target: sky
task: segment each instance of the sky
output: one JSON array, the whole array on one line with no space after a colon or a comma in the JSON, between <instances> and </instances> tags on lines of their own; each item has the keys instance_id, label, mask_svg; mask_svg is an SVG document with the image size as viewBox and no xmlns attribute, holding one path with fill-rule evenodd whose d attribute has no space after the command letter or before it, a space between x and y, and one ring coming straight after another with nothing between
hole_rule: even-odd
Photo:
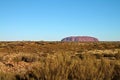
<instances>
[{"instance_id":1,"label":"sky","mask_svg":"<svg viewBox=\"0 0 120 80\"><path fill-rule=\"evenodd\" d=\"M120 41L120 0L0 0L0 41L9 41L14 40L12 41L29 40L35 40L42 41L40 40L47 41L60 41L62 38L70 36L90 36L98 38L101 41Z\"/></svg>"}]
</instances>

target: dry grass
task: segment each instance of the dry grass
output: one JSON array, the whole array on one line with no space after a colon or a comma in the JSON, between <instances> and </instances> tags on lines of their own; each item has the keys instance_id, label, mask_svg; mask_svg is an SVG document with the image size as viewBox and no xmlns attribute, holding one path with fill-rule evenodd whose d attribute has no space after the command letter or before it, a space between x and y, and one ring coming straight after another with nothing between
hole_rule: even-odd
<instances>
[{"instance_id":1,"label":"dry grass","mask_svg":"<svg viewBox=\"0 0 120 80\"><path fill-rule=\"evenodd\" d=\"M0 80L120 80L120 42L108 42L88 43L83 43L75 42L77 43L69 42L71 43L59 42L0 42Z\"/></svg>"}]
</instances>

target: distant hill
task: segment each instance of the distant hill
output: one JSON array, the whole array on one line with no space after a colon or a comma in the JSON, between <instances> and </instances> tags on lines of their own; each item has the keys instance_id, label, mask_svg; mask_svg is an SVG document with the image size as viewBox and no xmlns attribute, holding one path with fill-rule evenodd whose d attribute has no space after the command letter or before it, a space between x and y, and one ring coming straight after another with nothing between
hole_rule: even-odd
<instances>
[{"instance_id":1,"label":"distant hill","mask_svg":"<svg viewBox=\"0 0 120 80\"><path fill-rule=\"evenodd\" d=\"M70 41L75 42L98 42L99 40L97 38L88 36L71 36L69 37L64 38L60 41L65 41L65 42L67 41L72 42Z\"/></svg>"}]
</instances>

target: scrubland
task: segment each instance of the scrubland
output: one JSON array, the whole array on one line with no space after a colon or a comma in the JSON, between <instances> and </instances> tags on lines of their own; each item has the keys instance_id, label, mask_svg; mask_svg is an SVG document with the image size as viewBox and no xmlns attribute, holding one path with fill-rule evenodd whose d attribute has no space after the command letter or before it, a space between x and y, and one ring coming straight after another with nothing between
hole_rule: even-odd
<instances>
[{"instance_id":1,"label":"scrubland","mask_svg":"<svg viewBox=\"0 0 120 80\"><path fill-rule=\"evenodd\" d=\"M15 41L11 42L0 42L0 80L120 80L120 42L73 42L56 42L32 41Z\"/></svg>"}]
</instances>

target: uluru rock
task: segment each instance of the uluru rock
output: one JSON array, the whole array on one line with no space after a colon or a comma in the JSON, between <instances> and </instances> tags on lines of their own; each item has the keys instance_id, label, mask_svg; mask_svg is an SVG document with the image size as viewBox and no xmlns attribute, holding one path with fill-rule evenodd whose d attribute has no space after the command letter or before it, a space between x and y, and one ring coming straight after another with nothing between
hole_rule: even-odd
<instances>
[{"instance_id":1,"label":"uluru rock","mask_svg":"<svg viewBox=\"0 0 120 80\"><path fill-rule=\"evenodd\" d=\"M60 41L64 41L67 42L65 41L70 42L98 42L99 40L97 38L88 36L71 36L69 37L64 38Z\"/></svg>"}]
</instances>

